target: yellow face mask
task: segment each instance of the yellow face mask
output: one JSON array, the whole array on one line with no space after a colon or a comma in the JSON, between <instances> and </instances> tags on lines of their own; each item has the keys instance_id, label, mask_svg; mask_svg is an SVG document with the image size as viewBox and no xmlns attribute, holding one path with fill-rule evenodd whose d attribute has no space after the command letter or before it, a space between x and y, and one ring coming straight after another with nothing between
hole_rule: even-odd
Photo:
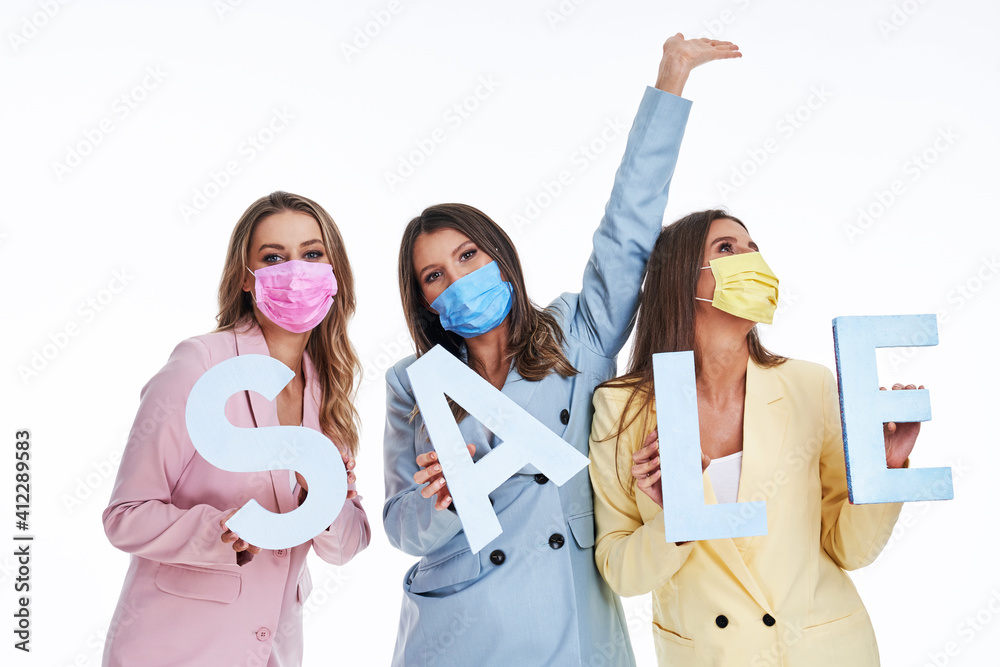
<instances>
[{"instance_id":1,"label":"yellow face mask","mask_svg":"<svg viewBox=\"0 0 1000 667\"><path fill-rule=\"evenodd\" d=\"M777 305L779 282L758 251L717 258L710 261L710 265L700 269L711 269L716 281L715 291L712 300L697 297L695 299L711 302L714 307L741 318L771 325Z\"/></svg>"}]
</instances>

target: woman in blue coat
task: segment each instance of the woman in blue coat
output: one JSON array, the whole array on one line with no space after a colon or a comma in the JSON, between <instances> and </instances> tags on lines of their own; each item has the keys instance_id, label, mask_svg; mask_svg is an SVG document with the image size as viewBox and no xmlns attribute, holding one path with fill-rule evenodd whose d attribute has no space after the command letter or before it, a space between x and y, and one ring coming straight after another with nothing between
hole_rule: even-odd
<instances>
[{"instance_id":1,"label":"woman in blue coat","mask_svg":"<svg viewBox=\"0 0 1000 667\"><path fill-rule=\"evenodd\" d=\"M661 227L668 191L691 103L680 96L690 70L708 61L741 56L732 43L702 39L686 40L679 33L665 42L655 89L647 88L640 104L578 294L565 293L543 310L528 300L517 254L507 234L483 213L463 204L432 205L406 227L400 249L399 278L404 313L419 356L440 344L584 455L588 453L594 387L617 374L616 357L632 328L645 265ZM635 665L621 604L602 578L595 564L592 490L587 474L578 474L558 488L542 474L516 473L489 495L504 532L478 553L471 552L415 401L406 370L416 357L410 356L387 371L387 410L384 455L387 499L382 514L390 543L420 560L403 577L404 594L393 665L411 667L482 665L525 666ZM475 461L500 444L488 430L454 403L452 409Z\"/></svg>"}]
</instances>

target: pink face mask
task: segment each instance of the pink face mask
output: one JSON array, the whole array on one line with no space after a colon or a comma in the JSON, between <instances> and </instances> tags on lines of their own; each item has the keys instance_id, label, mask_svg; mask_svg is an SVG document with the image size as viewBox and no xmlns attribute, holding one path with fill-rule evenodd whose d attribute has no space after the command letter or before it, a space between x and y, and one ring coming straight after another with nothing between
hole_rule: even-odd
<instances>
[{"instance_id":1,"label":"pink face mask","mask_svg":"<svg viewBox=\"0 0 1000 667\"><path fill-rule=\"evenodd\" d=\"M332 298L337 292L337 282L330 264L297 260L293 260L263 267L251 273L255 278L255 300L259 309L270 321L291 332L301 333L311 330L323 320L332 305Z\"/></svg>"}]
</instances>

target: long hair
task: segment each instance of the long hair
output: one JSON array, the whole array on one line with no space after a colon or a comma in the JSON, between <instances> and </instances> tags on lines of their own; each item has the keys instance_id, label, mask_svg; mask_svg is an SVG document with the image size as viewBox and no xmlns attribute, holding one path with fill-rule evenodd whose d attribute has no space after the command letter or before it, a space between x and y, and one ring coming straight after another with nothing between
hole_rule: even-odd
<instances>
[{"instance_id":1,"label":"long hair","mask_svg":"<svg viewBox=\"0 0 1000 667\"><path fill-rule=\"evenodd\" d=\"M640 293L635 339L626 374L603 383L599 386L632 389L621 416L616 433L609 434L607 439L616 438L616 462L618 437L641 415L641 432L648 432L654 404L652 355L656 353L695 350L695 294L710 226L716 219L729 219L746 228L743 222L723 210L713 209L692 213L662 229L647 264L646 275ZM786 358L772 353L762 346L756 326L746 336L750 358L760 367L773 367L785 362ZM699 354L695 352L695 368L700 366Z\"/></svg>"},{"instance_id":2,"label":"long hair","mask_svg":"<svg viewBox=\"0 0 1000 667\"><path fill-rule=\"evenodd\" d=\"M355 381L361 370L357 355L348 337L347 328L356 307L353 275L341 234L331 216L314 201L291 193L276 191L252 203L238 221L231 236L219 289L219 311L216 331L242 329L256 324L251 294L242 290L247 268L251 239L258 223L269 216L286 211L298 211L313 217L320 226L323 245L337 278L338 289L329 313L312 331L306 349L316 370L322 391L321 403L319 412L321 429L331 440L356 454L359 446L358 414L353 401L356 390Z\"/></svg>"},{"instance_id":3,"label":"long hair","mask_svg":"<svg viewBox=\"0 0 1000 667\"><path fill-rule=\"evenodd\" d=\"M519 374L526 380L537 381L554 371L564 378L578 373L562 351L564 334L554 314L537 306L528 298L519 257L508 235L484 213L471 206L455 203L432 205L410 221L404 231L400 247L398 279L404 316L418 356L422 355L439 344L458 357L464 338L443 328L438 315L431 312L424 304L423 296L413 264L414 243L419 236L446 228L454 229L465 235L494 260L514 290L509 324L510 338L507 349L507 363L513 362ZM465 412L452 406L457 419L461 420Z\"/></svg>"}]
</instances>

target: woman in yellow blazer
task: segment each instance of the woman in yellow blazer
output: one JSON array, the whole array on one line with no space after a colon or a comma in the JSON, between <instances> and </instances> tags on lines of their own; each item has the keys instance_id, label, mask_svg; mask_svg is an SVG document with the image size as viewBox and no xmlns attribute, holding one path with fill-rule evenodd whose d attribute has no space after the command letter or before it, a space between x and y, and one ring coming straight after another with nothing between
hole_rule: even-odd
<instances>
[{"instance_id":1,"label":"woman in yellow blazer","mask_svg":"<svg viewBox=\"0 0 1000 667\"><path fill-rule=\"evenodd\" d=\"M642 295L629 373L597 389L590 447L595 506L597 565L613 590L626 597L653 592L653 629L659 665L851 667L879 665L877 645L869 617L846 571L867 565L880 553L900 512L901 504L851 505L848 500L836 382L826 367L773 355L759 343L755 322L770 322L777 300L777 283L742 223L720 210L693 213L663 230L650 258ZM706 503L766 501L768 535L670 544L665 542L651 365L652 353L694 349ZM885 428L888 466L906 467L920 424L889 424Z\"/></svg>"}]
</instances>

